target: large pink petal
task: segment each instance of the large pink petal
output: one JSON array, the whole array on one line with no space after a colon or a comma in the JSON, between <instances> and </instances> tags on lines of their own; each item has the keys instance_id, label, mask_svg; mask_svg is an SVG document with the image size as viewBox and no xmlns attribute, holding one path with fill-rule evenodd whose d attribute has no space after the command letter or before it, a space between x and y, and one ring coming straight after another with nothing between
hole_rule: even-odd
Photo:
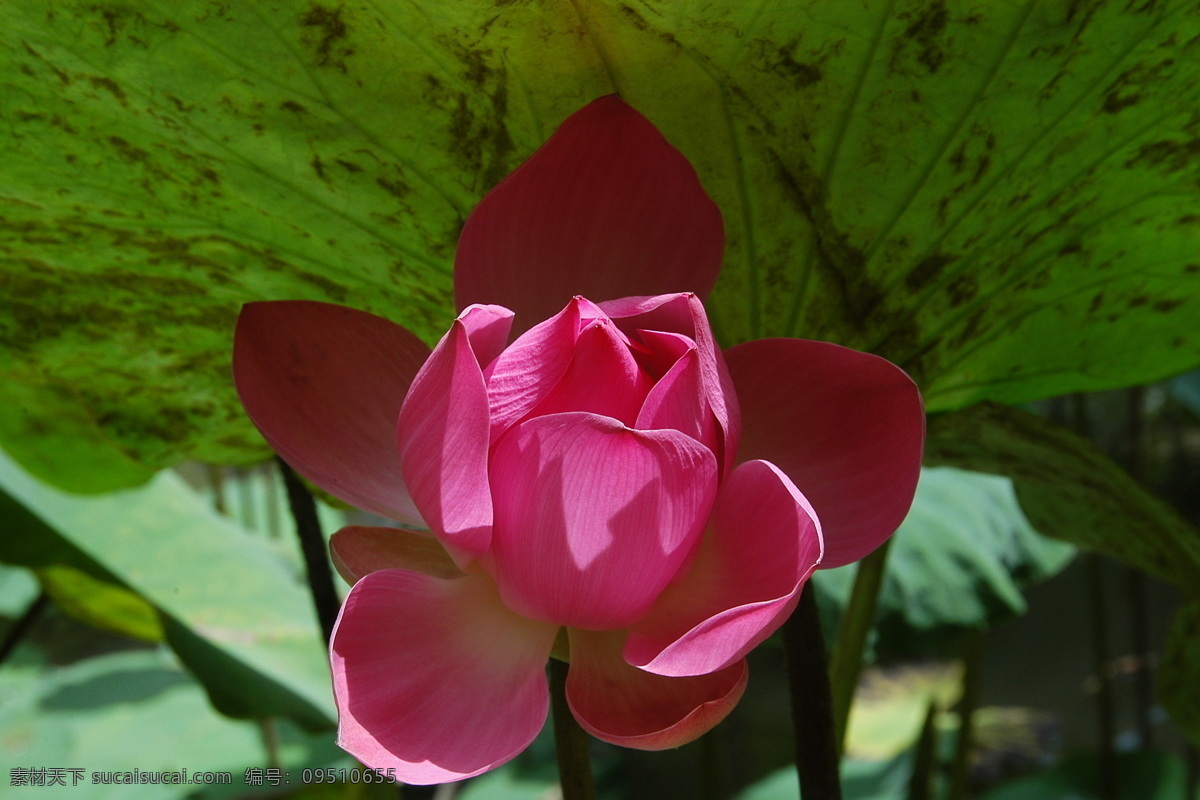
<instances>
[{"instance_id":1,"label":"large pink petal","mask_svg":"<svg viewBox=\"0 0 1200 800\"><path fill-rule=\"evenodd\" d=\"M573 714L585 729L601 740L626 747L645 750L659 750L677 747L694 740L715 726L731 711L743 694L748 676L746 661L742 660L714 673L689 677L667 677L646 672L626 663L621 656L625 633L620 631L596 632L569 629L570 665L566 688L567 698Z\"/></svg>"},{"instance_id":2,"label":"large pink petal","mask_svg":"<svg viewBox=\"0 0 1200 800\"><path fill-rule=\"evenodd\" d=\"M461 565L486 551L491 540L492 504L487 477L487 463L490 425L487 394L482 372L464 320L456 320L414 380L399 415L398 440L405 479L415 503L430 527L440 536Z\"/></svg>"},{"instance_id":3,"label":"large pink petal","mask_svg":"<svg viewBox=\"0 0 1200 800\"><path fill-rule=\"evenodd\" d=\"M622 335L608 318L601 317L586 324L579 333L569 367L555 386L531 412L534 417L569 411L585 411L611 417L629 425L633 424L652 384L651 379L634 358Z\"/></svg>"},{"instance_id":4,"label":"large pink petal","mask_svg":"<svg viewBox=\"0 0 1200 800\"><path fill-rule=\"evenodd\" d=\"M569 117L543 146L481 201L466 221L459 240L454 271L456 298L460 308L475 302L499 303L516 311L519 331L553 315L575 294L601 301L625 296L690 291L706 297L716 280L724 250L724 230L719 208L707 197L692 166L644 117L614 95L598 99Z\"/></svg>"},{"instance_id":5,"label":"large pink petal","mask_svg":"<svg viewBox=\"0 0 1200 800\"><path fill-rule=\"evenodd\" d=\"M341 306L309 301L252 302L244 306L238 319L234 340L233 372L237 390L248 415L274 449L301 474L326 491L352 505L383 516L415 524L423 524L404 484L394 437L395 424L409 385L429 354L429 348L402 327L380 317Z\"/></svg>"},{"instance_id":6,"label":"large pink petal","mask_svg":"<svg viewBox=\"0 0 1200 800\"><path fill-rule=\"evenodd\" d=\"M753 461L738 465L722 486L698 554L685 580L668 587L648 617L633 628L624 653L629 663L662 675L697 675L719 670L737 661L776 630L793 611L804 583L822 558L821 528L808 502L781 471L766 461Z\"/></svg>"},{"instance_id":7,"label":"large pink petal","mask_svg":"<svg viewBox=\"0 0 1200 800\"><path fill-rule=\"evenodd\" d=\"M871 552L894 532L910 508L918 479L923 448L925 420L922 401L916 385L903 371L881 358L828 343L794 339L769 339L750 342L730 349L725 354L742 406L743 434L738 460L765 459L779 466L811 502L821 521L826 543L822 569L854 562Z\"/></svg>"},{"instance_id":8,"label":"large pink petal","mask_svg":"<svg viewBox=\"0 0 1200 800\"><path fill-rule=\"evenodd\" d=\"M717 453L723 476L732 468L740 439L740 416L738 396L720 350L717 346L701 300L693 292L653 297L628 297L600 303L600 307L627 334L641 329L681 334L695 341L699 356L702 382L712 411L725 436Z\"/></svg>"},{"instance_id":9,"label":"large pink petal","mask_svg":"<svg viewBox=\"0 0 1200 800\"><path fill-rule=\"evenodd\" d=\"M716 465L710 450L677 431L635 431L610 418L584 413L564 413L527 420L512 429L495 447L491 470L496 520L490 563L506 603L526 616L558 624L594 629L625 627L643 616L695 547L716 492Z\"/></svg>"},{"instance_id":10,"label":"large pink petal","mask_svg":"<svg viewBox=\"0 0 1200 800\"><path fill-rule=\"evenodd\" d=\"M450 579L464 575L438 540L428 533L395 528L364 526L348 526L337 531L330 539L330 550L334 566L347 583L353 584L369 573L384 569L396 568L419 572L435 577Z\"/></svg>"},{"instance_id":11,"label":"large pink petal","mask_svg":"<svg viewBox=\"0 0 1200 800\"><path fill-rule=\"evenodd\" d=\"M513 758L531 742L544 723L549 706L544 669L558 629L517 616L502 605L488 576L479 574L456 580L443 580L403 570L390 569L369 573L354 586L341 609L330 647L335 697L339 711L338 744L372 769L393 769L397 778L405 783L426 784L457 780L484 772Z\"/></svg>"}]
</instances>

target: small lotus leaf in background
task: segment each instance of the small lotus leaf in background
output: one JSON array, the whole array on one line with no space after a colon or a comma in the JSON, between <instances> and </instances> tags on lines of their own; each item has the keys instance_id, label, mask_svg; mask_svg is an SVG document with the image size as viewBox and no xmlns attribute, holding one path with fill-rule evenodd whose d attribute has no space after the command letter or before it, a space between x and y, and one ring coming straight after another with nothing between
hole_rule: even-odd
<instances>
[{"instance_id":1,"label":"small lotus leaf in background","mask_svg":"<svg viewBox=\"0 0 1200 800\"><path fill-rule=\"evenodd\" d=\"M0 520L6 532L0 552L4 558L39 568L62 562L110 582L136 593L160 613L169 643L203 683L220 711L240 716L286 715L313 728L331 724L333 711L328 669L309 596L265 541L250 535L216 513L175 474L164 472L143 487L92 497L69 495L38 482L0 452Z\"/></svg>"},{"instance_id":2,"label":"small lotus leaf in background","mask_svg":"<svg viewBox=\"0 0 1200 800\"><path fill-rule=\"evenodd\" d=\"M1024 516L1008 478L943 467L923 469L912 509L892 540L876 619L881 638L876 645L893 655L911 655L945 637L953 638L968 630L980 629L1025 612L1026 606L1021 590L1061 571L1073 556L1073 547L1041 537ZM814 579L830 612L843 607L848 598L856 567L816 572Z\"/></svg>"},{"instance_id":3,"label":"small lotus leaf in background","mask_svg":"<svg viewBox=\"0 0 1200 800\"><path fill-rule=\"evenodd\" d=\"M71 616L90 625L148 641L162 641L164 634L157 611L137 594L115 582L94 577L84 570L67 564L52 564L35 570L38 579L47 594L57 607Z\"/></svg>"},{"instance_id":4,"label":"small lotus leaf in background","mask_svg":"<svg viewBox=\"0 0 1200 800\"><path fill-rule=\"evenodd\" d=\"M1071 432L1032 413L994 403L935 417L929 423L925 462L1005 474L1013 480L1021 506L1036 529L1045 534L1109 556L1147 571L1190 593L1200 592L1200 532L1118 467L1094 445Z\"/></svg>"},{"instance_id":5,"label":"small lotus leaf in background","mask_svg":"<svg viewBox=\"0 0 1200 800\"><path fill-rule=\"evenodd\" d=\"M483 3L441 0L379 5L296 0L252 3L9 0L0 12L0 299L0 381L21 383L26 402L0 405L0 438L31 437L12 452L43 478L81 489L95 481L51 460L73 455L47 402L63 405L92 472L109 457L131 483L184 457L238 464L266 454L236 402L228 377L230 331L240 303L270 297L332 300L388 315L431 342L451 319L450 268L455 237L471 205L573 111L596 96L618 90L690 158L725 215L730 247L711 310L726 345L767 334L825 338L888 355L919 379L931 409L949 409L985 399L1010 401L1150 381L1200 364L1200 267L1194 255L1200 208L1195 107L1200 99L1200 16L1196 0L1136 4L898 0L880 3L602 0L586 3Z\"/></svg>"}]
</instances>

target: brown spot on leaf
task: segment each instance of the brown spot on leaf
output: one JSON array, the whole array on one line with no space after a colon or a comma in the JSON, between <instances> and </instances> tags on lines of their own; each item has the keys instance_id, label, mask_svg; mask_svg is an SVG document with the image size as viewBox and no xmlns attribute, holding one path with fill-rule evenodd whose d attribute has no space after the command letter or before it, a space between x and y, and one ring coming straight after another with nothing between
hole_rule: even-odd
<instances>
[{"instance_id":1,"label":"brown spot on leaf","mask_svg":"<svg viewBox=\"0 0 1200 800\"><path fill-rule=\"evenodd\" d=\"M903 35L916 42L921 47L917 58L919 62L928 68L931 73L936 73L944 60L945 55L938 40L947 26L948 14L944 0L934 0L911 22Z\"/></svg>"},{"instance_id":2,"label":"brown spot on leaf","mask_svg":"<svg viewBox=\"0 0 1200 800\"><path fill-rule=\"evenodd\" d=\"M504 178L511 166L508 159L515 147L506 125L508 94L506 71L501 60L499 67L492 67L486 58L487 52L476 48L460 50L459 56L465 68L464 78L479 90L475 93L456 93L445 98L454 105L450 112L449 142L452 154L465 169L476 176L482 188L490 188ZM490 101L491 113L478 111L477 102Z\"/></svg>"},{"instance_id":3,"label":"brown spot on leaf","mask_svg":"<svg viewBox=\"0 0 1200 800\"><path fill-rule=\"evenodd\" d=\"M678 49L683 49L674 34L653 27L646 20L637 10L626 4L622 4L620 8L621 12L633 26L640 31L650 33L655 35L660 39Z\"/></svg>"},{"instance_id":4,"label":"brown spot on leaf","mask_svg":"<svg viewBox=\"0 0 1200 800\"><path fill-rule=\"evenodd\" d=\"M399 180L392 180L382 177L377 177L376 183L396 198L402 200L408 196L412 190L408 185Z\"/></svg>"},{"instance_id":5,"label":"brown spot on leaf","mask_svg":"<svg viewBox=\"0 0 1200 800\"><path fill-rule=\"evenodd\" d=\"M1140 147L1135 155L1125 163L1125 167L1145 165L1164 168L1167 172L1175 172L1190 166L1200 155L1200 137L1185 141L1163 140L1146 144Z\"/></svg>"},{"instance_id":6,"label":"brown spot on leaf","mask_svg":"<svg viewBox=\"0 0 1200 800\"><path fill-rule=\"evenodd\" d=\"M771 63L771 70L777 74L790 80L797 89L805 88L819 82L823 76L822 70L817 65L797 61L793 53L800 42L796 41L788 45L779 47L776 52L777 58Z\"/></svg>"},{"instance_id":7,"label":"brown spot on leaf","mask_svg":"<svg viewBox=\"0 0 1200 800\"><path fill-rule=\"evenodd\" d=\"M175 107L179 111L183 113L189 113L195 108L194 104L186 104L179 98L171 94L167 94L166 97Z\"/></svg>"},{"instance_id":8,"label":"brown spot on leaf","mask_svg":"<svg viewBox=\"0 0 1200 800\"><path fill-rule=\"evenodd\" d=\"M1156 312L1163 313L1167 313L1184 304L1185 301L1181 300L1162 300L1154 303L1153 308Z\"/></svg>"},{"instance_id":9,"label":"brown spot on leaf","mask_svg":"<svg viewBox=\"0 0 1200 800\"><path fill-rule=\"evenodd\" d=\"M970 302L978 294L978 282L973 276L966 274L957 276L948 286L946 290L952 305L957 306Z\"/></svg>"},{"instance_id":10,"label":"brown spot on leaf","mask_svg":"<svg viewBox=\"0 0 1200 800\"><path fill-rule=\"evenodd\" d=\"M1102 109L1103 113L1116 114L1126 108L1137 104L1141 99L1141 94L1135 93L1122 97L1114 90L1106 94Z\"/></svg>"},{"instance_id":11,"label":"brown spot on leaf","mask_svg":"<svg viewBox=\"0 0 1200 800\"><path fill-rule=\"evenodd\" d=\"M109 143L115 148L123 159L136 162L145 162L149 157L147 151L132 145L127 140L115 135L108 138Z\"/></svg>"},{"instance_id":12,"label":"brown spot on leaf","mask_svg":"<svg viewBox=\"0 0 1200 800\"><path fill-rule=\"evenodd\" d=\"M921 260L905 278L905 284L907 288L914 292L918 291L932 283L940 276L944 268L956 260L957 256L939 253L934 253Z\"/></svg>"},{"instance_id":13,"label":"brown spot on leaf","mask_svg":"<svg viewBox=\"0 0 1200 800\"><path fill-rule=\"evenodd\" d=\"M304 29L301 36L302 42L314 51L315 61L318 67L335 68L346 73L346 59L355 52L346 43L348 29L342 17L345 6L334 8L313 3L300 18L300 24Z\"/></svg>"},{"instance_id":14,"label":"brown spot on leaf","mask_svg":"<svg viewBox=\"0 0 1200 800\"><path fill-rule=\"evenodd\" d=\"M33 57L42 63L53 72L63 85L68 85L72 82L70 76L63 70L48 60L35 50L26 42L22 40L22 44L27 54Z\"/></svg>"},{"instance_id":15,"label":"brown spot on leaf","mask_svg":"<svg viewBox=\"0 0 1200 800\"><path fill-rule=\"evenodd\" d=\"M87 79L93 87L107 91L113 95L122 105L126 105L127 101L126 96L122 88L114 81L110 78L102 76L91 76Z\"/></svg>"}]
</instances>

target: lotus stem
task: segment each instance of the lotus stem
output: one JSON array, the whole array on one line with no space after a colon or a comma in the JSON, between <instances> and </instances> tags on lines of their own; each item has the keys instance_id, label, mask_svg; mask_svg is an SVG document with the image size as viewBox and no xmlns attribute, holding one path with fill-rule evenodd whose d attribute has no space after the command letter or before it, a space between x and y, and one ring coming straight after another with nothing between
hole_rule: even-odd
<instances>
[{"instance_id":1,"label":"lotus stem","mask_svg":"<svg viewBox=\"0 0 1200 800\"><path fill-rule=\"evenodd\" d=\"M1134 676L1134 695L1139 749L1148 749L1154 746L1154 732L1153 713L1155 702L1151 653L1152 647L1149 636L1150 618L1147 602L1147 586L1145 573L1127 564L1124 568L1126 593L1129 611L1129 627L1133 650L1138 660L1138 668ZM1145 387L1134 387L1128 390L1126 416L1126 469L1135 480L1149 488L1147 463Z\"/></svg>"},{"instance_id":2,"label":"lotus stem","mask_svg":"<svg viewBox=\"0 0 1200 800\"><path fill-rule=\"evenodd\" d=\"M326 644L331 640L340 604L337 596L325 540L320 527L315 500L298 476L282 459L277 459L284 481L291 510L305 563L306 578Z\"/></svg>"},{"instance_id":3,"label":"lotus stem","mask_svg":"<svg viewBox=\"0 0 1200 800\"><path fill-rule=\"evenodd\" d=\"M595 800L595 789L588 748L588 736L572 714L566 696L566 682L569 664L551 657L548 669L557 757L563 800Z\"/></svg>"},{"instance_id":4,"label":"lotus stem","mask_svg":"<svg viewBox=\"0 0 1200 800\"><path fill-rule=\"evenodd\" d=\"M810 580L804 587L796 610L783 627L783 641L786 653L795 743L795 756L802 797L826 800L842 800L839 770L839 756L834 727L832 703L825 643L821 630L814 586Z\"/></svg>"},{"instance_id":5,"label":"lotus stem","mask_svg":"<svg viewBox=\"0 0 1200 800\"><path fill-rule=\"evenodd\" d=\"M955 751L950 768L950 783L947 800L965 800L969 795L970 757L973 749L975 713L979 705L984 633L983 629L968 634L963 653L964 668L962 680L963 690L958 709L959 725Z\"/></svg>"},{"instance_id":6,"label":"lotus stem","mask_svg":"<svg viewBox=\"0 0 1200 800\"><path fill-rule=\"evenodd\" d=\"M849 715L862 666L867 639L871 629L884 577L891 538L859 562L849 601L841 619L838 635L831 658L830 675L836 743L839 754L843 751Z\"/></svg>"},{"instance_id":7,"label":"lotus stem","mask_svg":"<svg viewBox=\"0 0 1200 800\"><path fill-rule=\"evenodd\" d=\"M915 750L912 773L909 783L907 800L930 800L934 795L934 786L933 781L935 768L937 764L937 736L936 723L940 708L936 700L931 699L928 707Z\"/></svg>"},{"instance_id":8,"label":"lotus stem","mask_svg":"<svg viewBox=\"0 0 1200 800\"><path fill-rule=\"evenodd\" d=\"M1096 674L1096 701L1100 780L1100 793L1102 800L1117 800L1119 775L1115 745L1116 728L1114 691L1110 667L1109 617L1105 596L1106 588L1104 580L1102 561L1098 555L1090 553L1086 555L1087 580L1091 622L1093 661Z\"/></svg>"}]
</instances>

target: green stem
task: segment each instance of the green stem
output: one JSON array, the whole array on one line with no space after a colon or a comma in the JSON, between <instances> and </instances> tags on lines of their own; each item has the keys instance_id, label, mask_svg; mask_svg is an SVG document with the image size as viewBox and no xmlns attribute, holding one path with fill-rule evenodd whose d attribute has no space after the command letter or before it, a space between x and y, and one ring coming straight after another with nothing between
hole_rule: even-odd
<instances>
[{"instance_id":1,"label":"green stem","mask_svg":"<svg viewBox=\"0 0 1200 800\"><path fill-rule=\"evenodd\" d=\"M1086 557L1088 590L1090 607L1093 659L1098 683L1096 695L1097 713L1097 731L1099 740L1100 792L1102 800L1117 800L1119 779L1115 746L1115 702L1110 670L1111 659L1108 632L1109 621L1105 599L1105 588L1103 576L1103 566L1099 556L1088 553Z\"/></svg>"},{"instance_id":2,"label":"green stem","mask_svg":"<svg viewBox=\"0 0 1200 800\"><path fill-rule=\"evenodd\" d=\"M1150 617L1147 602L1146 576L1135 568L1126 565L1124 569L1126 594L1128 599L1130 633L1133 651L1138 661L1138 667L1134 677L1134 691L1139 749L1151 748L1154 743L1153 709L1156 704L1150 655L1152 647L1149 637ZM1127 418L1126 467L1130 475L1141 484L1149 488L1147 463L1145 393L1144 387L1134 387L1128 390Z\"/></svg>"},{"instance_id":3,"label":"green stem","mask_svg":"<svg viewBox=\"0 0 1200 800\"><path fill-rule=\"evenodd\" d=\"M828 666L813 583L809 581L803 589L797 609L783 626L783 641L786 655L795 743L795 757L802 797L823 800L841 800L838 747L835 738Z\"/></svg>"},{"instance_id":4,"label":"green stem","mask_svg":"<svg viewBox=\"0 0 1200 800\"><path fill-rule=\"evenodd\" d=\"M281 459L277 459L283 477L305 564L307 580L326 643L331 640L340 604L337 596L325 540L322 534L314 498L294 471Z\"/></svg>"},{"instance_id":5,"label":"green stem","mask_svg":"<svg viewBox=\"0 0 1200 800\"><path fill-rule=\"evenodd\" d=\"M700 800L719 800L727 794L723 789L725 783L722 767L721 749L717 737L722 728L718 726L705 734L698 740L702 760L700 769L702 781L700 789L701 793Z\"/></svg>"},{"instance_id":6,"label":"green stem","mask_svg":"<svg viewBox=\"0 0 1200 800\"><path fill-rule=\"evenodd\" d=\"M207 472L208 478L213 494L213 504L216 511L222 514L226 513L226 504L224 490L224 486L223 471L221 467L213 465L207 465Z\"/></svg>"},{"instance_id":7,"label":"green stem","mask_svg":"<svg viewBox=\"0 0 1200 800\"><path fill-rule=\"evenodd\" d=\"M270 717L263 717L258 720L261 738L266 756L267 766L273 768L281 768L282 764L280 757L280 738L278 725L275 719Z\"/></svg>"},{"instance_id":8,"label":"green stem","mask_svg":"<svg viewBox=\"0 0 1200 800\"><path fill-rule=\"evenodd\" d=\"M575 719L569 707L565 689L569 665L555 658L551 658L548 667L557 757L563 800L595 800L595 790L588 748L588 736Z\"/></svg>"},{"instance_id":9,"label":"green stem","mask_svg":"<svg viewBox=\"0 0 1200 800\"><path fill-rule=\"evenodd\" d=\"M874 618L880 591L882 587L891 539L860 561L849 601L841 620L838 635L831 659L830 674L836 742L839 753L843 750L848 719L863 662L863 655Z\"/></svg>"},{"instance_id":10,"label":"green stem","mask_svg":"<svg viewBox=\"0 0 1200 800\"><path fill-rule=\"evenodd\" d=\"M1185 748L1186 776L1185 789L1185 799L1190 800L1200 800L1200 753L1194 745L1188 744Z\"/></svg>"},{"instance_id":11,"label":"green stem","mask_svg":"<svg viewBox=\"0 0 1200 800\"><path fill-rule=\"evenodd\" d=\"M959 704L959 727L954 756L950 768L950 788L947 796L948 800L966 800L969 794L970 760L973 749L975 713L979 704L984 635L984 631L977 631L968 635L963 654L964 670L962 681L963 691Z\"/></svg>"},{"instance_id":12,"label":"green stem","mask_svg":"<svg viewBox=\"0 0 1200 800\"><path fill-rule=\"evenodd\" d=\"M253 531L257 526L257 517L254 506L253 487L251 482L255 476L252 470L238 469L235 473L238 491L239 518L244 527Z\"/></svg>"},{"instance_id":13,"label":"green stem","mask_svg":"<svg viewBox=\"0 0 1200 800\"><path fill-rule=\"evenodd\" d=\"M937 762L937 748L936 721L939 711L937 700L930 700L915 750L912 774L910 778L908 793L908 800L930 800L933 796L933 778L934 768Z\"/></svg>"},{"instance_id":14,"label":"green stem","mask_svg":"<svg viewBox=\"0 0 1200 800\"><path fill-rule=\"evenodd\" d=\"M0 642L0 664L2 664L15 649L20 642L29 632L37 621L50 605L50 598L43 590L27 607L21 616L10 627Z\"/></svg>"}]
</instances>

